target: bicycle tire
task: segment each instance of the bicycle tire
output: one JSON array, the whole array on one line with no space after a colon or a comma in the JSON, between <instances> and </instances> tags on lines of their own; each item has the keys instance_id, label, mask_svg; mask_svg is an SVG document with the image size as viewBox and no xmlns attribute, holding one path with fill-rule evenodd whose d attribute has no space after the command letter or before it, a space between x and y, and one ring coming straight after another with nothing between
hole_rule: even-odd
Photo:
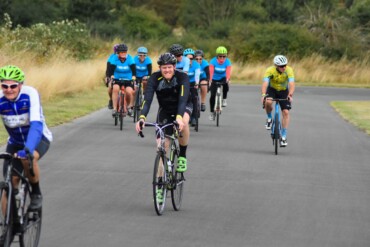
<instances>
[{"instance_id":1,"label":"bicycle tire","mask_svg":"<svg viewBox=\"0 0 370 247\"><path fill-rule=\"evenodd\" d=\"M14 238L13 229L13 211L12 207L10 207L9 214L9 223L7 224L6 222L7 214L3 215L2 211L3 212L8 212L9 201L8 203L3 203L2 201L4 193L6 195L5 196L8 200L7 192L8 190L6 189L7 185L3 182L2 181L0 192L0 199L1 197L0 204L0 235L1 233L0 240L0 246L5 247L10 247L12 242ZM6 208L2 208L4 204ZM12 203L10 203L10 205L15 205Z\"/></svg>"},{"instance_id":2,"label":"bicycle tire","mask_svg":"<svg viewBox=\"0 0 370 247\"><path fill-rule=\"evenodd\" d=\"M42 219L42 209L34 211L28 211L25 216L24 224L25 226L24 230L20 236L19 237L20 247L32 246L36 247L39 243L41 233Z\"/></svg>"},{"instance_id":3,"label":"bicycle tire","mask_svg":"<svg viewBox=\"0 0 370 247\"><path fill-rule=\"evenodd\" d=\"M158 153L155 159L153 175L153 195L155 211L159 216L163 214L165 207L167 191L167 175L165 165L166 160L163 154L159 153ZM157 193L159 189L162 189L162 202L159 201L157 197ZM162 175L161 177L157 175Z\"/></svg>"},{"instance_id":4,"label":"bicycle tire","mask_svg":"<svg viewBox=\"0 0 370 247\"><path fill-rule=\"evenodd\" d=\"M124 95L123 93L119 94L121 95L120 98L119 116L120 128L121 132L123 130L123 126L124 112L124 99L125 101Z\"/></svg>"},{"instance_id":5,"label":"bicycle tire","mask_svg":"<svg viewBox=\"0 0 370 247\"><path fill-rule=\"evenodd\" d=\"M172 174L172 182L171 180L172 185L171 192L171 197L173 208L175 211L179 211L181 207L183 196L183 191L184 181L185 181L183 173L176 172L177 165L178 151L175 144L171 144L171 154L170 158L173 165Z\"/></svg>"},{"instance_id":6,"label":"bicycle tire","mask_svg":"<svg viewBox=\"0 0 370 247\"><path fill-rule=\"evenodd\" d=\"M274 127L274 139L275 151L275 155L279 154L278 153L278 149L280 137L279 128L279 119L277 115L275 115L275 117L274 122L275 120Z\"/></svg>"},{"instance_id":7,"label":"bicycle tire","mask_svg":"<svg viewBox=\"0 0 370 247\"><path fill-rule=\"evenodd\" d=\"M114 123L116 127L118 124L118 118L117 113L114 117Z\"/></svg>"},{"instance_id":8,"label":"bicycle tire","mask_svg":"<svg viewBox=\"0 0 370 247\"><path fill-rule=\"evenodd\" d=\"M134 117L133 119L134 123L138 121L139 119L140 114L141 100L142 92L141 83L138 88L137 94L136 95L134 113Z\"/></svg>"}]
</instances>

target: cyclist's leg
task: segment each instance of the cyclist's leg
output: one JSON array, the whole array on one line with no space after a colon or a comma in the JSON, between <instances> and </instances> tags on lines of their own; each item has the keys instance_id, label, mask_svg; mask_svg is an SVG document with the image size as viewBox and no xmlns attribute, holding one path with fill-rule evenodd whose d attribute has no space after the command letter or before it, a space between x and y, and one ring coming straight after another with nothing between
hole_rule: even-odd
<instances>
[{"instance_id":1,"label":"cyclist's leg","mask_svg":"<svg viewBox=\"0 0 370 247\"><path fill-rule=\"evenodd\" d=\"M135 94L132 83L130 82L125 84L125 92L126 106L128 111L132 111L132 108L134 104L135 98Z\"/></svg>"},{"instance_id":2,"label":"cyclist's leg","mask_svg":"<svg viewBox=\"0 0 370 247\"><path fill-rule=\"evenodd\" d=\"M217 90L217 86L215 82L213 82L210 87L210 91L211 93L209 101L210 103L210 112L212 113L214 112L215 100Z\"/></svg>"},{"instance_id":3,"label":"cyclist's leg","mask_svg":"<svg viewBox=\"0 0 370 247\"><path fill-rule=\"evenodd\" d=\"M118 109L117 108L118 92L119 94L120 86L118 82L116 83L114 83L113 86L112 93L113 109L116 113Z\"/></svg>"},{"instance_id":4,"label":"cyclist's leg","mask_svg":"<svg viewBox=\"0 0 370 247\"><path fill-rule=\"evenodd\" d=\"M291 108L291 103L288 101L281 101L279 102L282 112L282 136L286 138L287 134L287 129L289 125L290 120L290 116L289 112ZM286 90L278 93L278 98L285 99L287 98L288 94L288 90Z\"/></svg>"},{"instance_id":5,"label":"cyclist's leg","mask_svg":"<svg viewBox=\"0 0 370 247\"><path fill-rule=\"evenodd\" d=\"M227 95L229 90L229 85L230 84L226 83L226 78L224 78L222 79L223 85L223 99L227 99Z\"/></svg>"},{"instance_id":6,"label":"cyclist's leg","mask_svg":"<svg viewBox=\"0 0 370 247\"><path fill-rule=\"evenodd\" d=\"M205 106L206 97L208 89L208 82L206 80L202 80L200 83L201 99L201 104L204 104Z\"/></svg>"},{"instance_id":7,"label":"cyclist's leg","mask_svg":"<svg viewBox=\"0 0 370 247\"><path fill-rule=\"evenodd\" d=\"M177 170L179 172L185 172L187 169L187 158L186 153L189 140L190 132L189 125L187 124L189 121L190 117L192 113L192 107L190 103L186 108L186 112L185 112L183 117L184 127L182 131L182 135L179 139L179 147L180 151L178 159Z\"/></svg>"}]
</instances>

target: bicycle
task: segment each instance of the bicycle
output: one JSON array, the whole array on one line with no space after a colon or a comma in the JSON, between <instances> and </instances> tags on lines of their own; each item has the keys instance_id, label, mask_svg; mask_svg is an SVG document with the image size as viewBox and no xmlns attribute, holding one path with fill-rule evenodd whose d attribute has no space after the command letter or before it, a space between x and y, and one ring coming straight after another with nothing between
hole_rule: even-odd
<instances>
[{"instance_id":1,"label":"bicycle","mask_svg":"<svg viewBox=\"0 0 370 247\"><path fill-rule=\"evenodd\" d=\"M125 96L125 88L124 86L120 86L120 90L119 91L117 100L116 105L118 110L114 116L113 115L115 127L116 126L117 126L119 120L120 125L120 129L122 132L123 126L123 120L126 115L126 110L125 112L126 107ZM118 81L124 81L122 80L115 80Z\"/></svg>"},{"instance_id":2,"label":"bicycle","mask_svg":"<svg viewBox=\"0 0 370 247\"><path fill-rule=\"evenodd\" d=\"M219 121L222 110L222 97L221 86L225 83L219 82L214 82L212 83L216 83L217 88L215 100L214 113L216 117L216 126L219 127Z\"/></svg>"},{"instance_id":3,"label":"bicycle","mask_svg":"<svg viewBox=\"0 0 370 247\"><path fill-rule=\"evenodd\" d=\"M177 165L177 159L179 155L179 148L178 139L179 135L177 122L175 120L174 122L163 125L156 123L144 122L145 126L150 126L155 127L158 138L159 136L159 141L157 153L154 164L153 179L152 186L153 184L153 194L155 211L159 216L163 214L165 207L167 195L167 190L171 191L171 197L173 208L176 211L180 210L183 196L183 188L185 180L184 174L176 171ZM168 135L163 131L168 127L173 127L175 132L171 135ZM167 158L166 143L166 138L169 139L169 158ZM138 133L142 137L144 137L142 131Z\"/></svg>"},{"instance_id":4,"label":"bicycle","mask_svg":"<svg viewBox=\"0 0 370 247\"><path fill-rule=\"evenodd\" d=\"M271 131L271 136L274 147L275 155L278 155L278 146L280 145L281 139L281 133L282 127L281 122L280 111L280 107L279 102L289 100L287 99L279 99L275 98L277 99L270 99L275 102L275 109L274 116L272 120ZM264 103L263 108L265 105Z\"/></svg>"},{"instance_id":5,"label":"bicycle","mask_svg":"<svg viewBox=\"0 0 370 247\"><path fill-rule=\"evenodd\" d=\"M142 80L137 80L136 85L135 100L135 104L133 110L133 122L135 123L140 120L139 119L141 110L141 106L143 101L143 93L142 84Z\"/></svg>"},{"instance_id":6,"label":"bicycle","mask_svg":"<svg viewBox=\"0 0 370 247\"><path fill-rule=\"evenodd\" d=\"M15 236L19 236L19 244L21 247L26 246L37 247L40 239L42 220L42 209L34 210L29 209L31 188L29 181L25 176L13 167L13 159L15 159L12 154L6 153L0 153L0 159L4 159L9 164L6 172L5 181L0 181L0 235L1 233L0 242L0 246L5 247L11 246ZM28 158L30 165L30 172L33 177L34 175L32 161L33 157L29 153ZM13 186L12 179L14 175L20 178L18 186Z\"/></svg>"},{"instance_id":7,"label":"bicycle","mask_svg":"<svg viewBox=\"0 0 370 247\"><path fill-rule=\"evenodd\" d=\"M194 107L193 108L192 118L196 119L195 120L195 122L194 129L197 133L199 129L199 122L201 107L200 96L200 85L198 85L198 88L196 90L197 93L194 95L195 99L194 102L196 102L196 106Z\"/></svg>"}]
</instances>

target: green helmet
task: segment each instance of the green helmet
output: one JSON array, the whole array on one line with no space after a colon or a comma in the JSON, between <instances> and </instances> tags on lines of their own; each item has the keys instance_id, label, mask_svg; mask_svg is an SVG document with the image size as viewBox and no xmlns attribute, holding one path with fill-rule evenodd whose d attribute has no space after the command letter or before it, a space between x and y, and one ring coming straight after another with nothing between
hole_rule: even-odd
<instances>
[{"instance_id":1,"label":"green helmet","mask_svg":"<svg viewBox=\"0 0 370 247\"><path fill-rule=\"evenodd\" d=\"M25 78L24 73L21 69L16 66L10 65L6 65L8 66L1 67L0 70L0 80L12 80L20 83L24 83L23 82Z\"/></svg>"},{"instance_id":2,"label":"green helmet","mask_svg":"<svg viewBox=\"0 0 370 247\"><path fill-rule=\"evenodd\" d=\"M219 46L216 50L216 54L227 54L227 49L223 46Z\"/></svg>"}]
</instances>

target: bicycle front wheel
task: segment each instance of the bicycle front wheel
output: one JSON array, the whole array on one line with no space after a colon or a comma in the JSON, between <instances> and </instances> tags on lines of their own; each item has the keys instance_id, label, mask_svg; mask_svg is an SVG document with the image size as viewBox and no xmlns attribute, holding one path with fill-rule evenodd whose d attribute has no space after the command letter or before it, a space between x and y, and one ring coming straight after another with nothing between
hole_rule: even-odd
<instances>
[{"instance_id":1,"label":"bicycle front wheel","mask_svg":"<svg viewBox=\"0 0 370 247\"><path fill-rule=\"evenodd\" d=\"M158 153L156 157L154 165L153 178L153 192L154 204L155 210L158 215L162 215L164 211L165 207L166 198L167 192L167 176L165 167L165 163L166 161L163 154Z\"/></svg>"},{"instance_id":2,"label":"bicycle front wheel","mask_svg":"<svg viewBox=\"0 0 370 247\"><path fill-rule=\"evenodd\" d=\"M25 218L24 224L25 226L23 233L21 234L19 238L20 244L21 247L34 247L38 246L39 241L40 239L42 220L42 209L35 211L30 211L26 213Z\"/></svg>"},{"instance_id":3,"label":"bicycle front wheel","mask_svg":"<svg viewBox=\"0 0 370 247\"><path fill-rule=\"evenodd\" d=\"M0 235L1 233L0 240L0 246L7 247L11 246L14 237L13 232L13 212L12 207L9 206L12 204L8 201L7 185L5 182L1 182L0 187ZM9 209L8 211L8 207L10 207Z\"/></svg>"},{"instance_id":4,"label":"bicycle front wheel","mask_svg":"<svg viewBox=\"0 0 370 247\"><path fill-rule=\"evenodd\" d=\"M142 102L141 103L142 95L142 91L141 84L138 88L138 90L136 95L134 111L134 120L133 118L134 123L138 121L139 119L140 113L140 109Z\"/></svg>"},{"instance_id":5,"label":"bicycle front wheel","mask_svg":"<svg viewBox=\"0 0 370 247\"><path fill-rule=\"evenodd\" d=\"M278 153L278 149L280 137L279 128L279 120L277 116L275 116L274 131L274 139L275 151L275 155L279 154Z\"/></svg>"}]
</instances>

